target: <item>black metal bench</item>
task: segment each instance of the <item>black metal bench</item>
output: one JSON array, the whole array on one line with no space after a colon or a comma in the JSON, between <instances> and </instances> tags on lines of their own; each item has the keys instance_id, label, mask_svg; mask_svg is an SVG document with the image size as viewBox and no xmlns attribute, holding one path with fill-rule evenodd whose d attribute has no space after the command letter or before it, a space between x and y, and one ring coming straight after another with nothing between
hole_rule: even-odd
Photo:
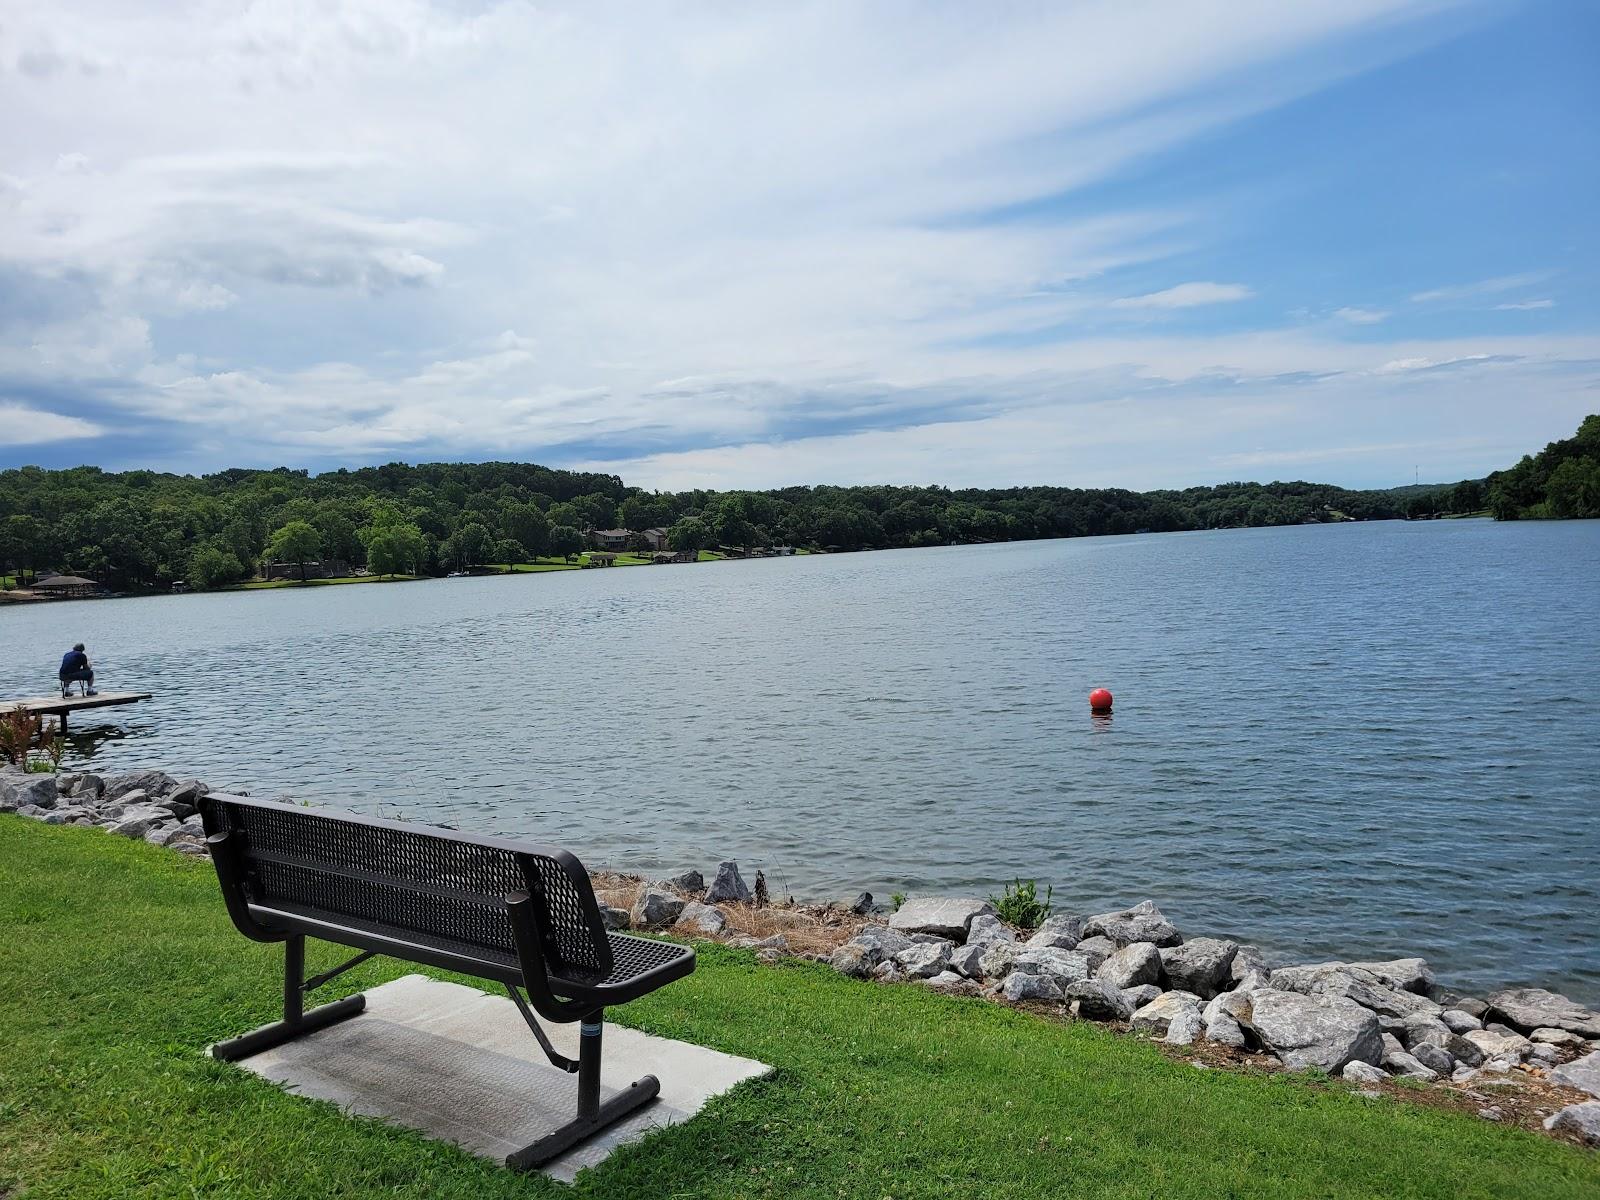
<instances>
[{"instance_id":1,"label":"black metal bench","mask_svg":"<svg viewBox=\"0 0 1600 1200\"><path fill-rule=\"evenodd\" d=\"M374 955L387 955L502 983L552 1064L579 1077L575 1120L507 1158L508 1167L533 1169L657 1097L660 1082L649 1074L602 1103L599 1090L603 1009L637 998L693 971L696 959L691 948L607 931L587 873L577 858L563 850L352 814L215 794L201 801L203 822L228 912L241 933L256 941L285 943L284 1019L213 1047L215 1058L234 1061L359 1014L366 1005L360 993L306 1011L304 995ZM307 980L304 976L304 943L307 935L361 951L343 964ZM555 1022L582 1022L577 1062L558 1054L534 1014Z\"/></svg>"}]
</instances>

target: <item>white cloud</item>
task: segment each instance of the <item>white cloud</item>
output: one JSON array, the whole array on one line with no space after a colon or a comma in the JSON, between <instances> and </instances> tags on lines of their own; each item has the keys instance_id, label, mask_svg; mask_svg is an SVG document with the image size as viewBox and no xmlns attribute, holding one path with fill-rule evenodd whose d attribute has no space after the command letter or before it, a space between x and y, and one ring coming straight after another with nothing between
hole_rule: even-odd
<instances>
[{"instance_id":1,"label":"white cloud","mask_svg":"<svg viewBox=\"0 0 1600 1200\"><path fill-rule=\"evenodd\" d=\"M1503 311L1526 311L1546 309L1554 307L1555 303L1552 299L1535 299L1526 301L1502 303L1495 306L1496 310Z\"/></svg>"},{"instance_id":2,"label":"white cloud","mask_svg":"<svg viewBox=\"0 0 1600 1200\"><path fill-rule=\"evenodd\" d=\"M1463 284L1437 288L1413 294L1410 299L1416 303L1449 302L1473 299L1533 285L1550 279L1554 273L1550 271L1536 271L1495 277Z\"/></svg>"},{"instance_id":3,"label":"white cloud","mask_svg":"<svg viewBox=\"0 0 1600 1200\"><path fill-rule=\"evenodd\" d=\"M0 400L0 446L34 446L69 440L98 437L107 432L104 428L86 420L45 411L19 403Z\"/></svg>"},{"instance_id":4,"label":"white cloud","mask_svg":"<svg viewBox=\"0 0 1600 1200\"><path fill-rule=\"evenodd\" d=\"M1137 296L1120 298L1111 302L1112 308L1161 309L1173 309L1236 301L1248 298L1253 294L1250 288L1240 284L1227 284L1211 282L1188 282L1160 291Z\"/></svg>"},{"instance_id":5,"label":"white cloud","mask_svg":"<svg viewBox=\"0 0 1600 1200\"><path fill-rule=\"evenodd\" d=\"M1380 323L1393 314L1387 311L1355 307L1342 307L1333 312L1335 317L1351 324L1366 325Z\"/></svg>"}]
</instances>

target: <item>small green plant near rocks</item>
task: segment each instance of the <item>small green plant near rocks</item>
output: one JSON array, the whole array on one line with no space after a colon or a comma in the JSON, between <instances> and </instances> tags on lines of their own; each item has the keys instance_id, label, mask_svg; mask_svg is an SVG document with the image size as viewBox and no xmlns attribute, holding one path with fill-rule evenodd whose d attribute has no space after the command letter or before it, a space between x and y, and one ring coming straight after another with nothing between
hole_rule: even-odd
<instances>
[{"instance_id":1,"label":"small green plant near rocks","mask_svg":"<svg viewBox=\"0 0 1600 1200\"><path fill-rule=\"evenodd\" d=\"M902 906L906 898L906 894L899 892L893 892L890 897L892 905L894 911L898 911Z\"/></svg>"},{"instance_id":2,"label":"small green plant near rocks","mask_svg":"<svg viewBox=\"0 0 1600 1200\"><path fill-rule=\"evenodd\" d=\"M1048 887L1043 902L1038 899L1035 879L1024 882L1019 879L1005 886L1002 896L989 898L1001 919L1022 929L1036 929L1050 914L1053 886Z\"/></svg>"}]
</instances>

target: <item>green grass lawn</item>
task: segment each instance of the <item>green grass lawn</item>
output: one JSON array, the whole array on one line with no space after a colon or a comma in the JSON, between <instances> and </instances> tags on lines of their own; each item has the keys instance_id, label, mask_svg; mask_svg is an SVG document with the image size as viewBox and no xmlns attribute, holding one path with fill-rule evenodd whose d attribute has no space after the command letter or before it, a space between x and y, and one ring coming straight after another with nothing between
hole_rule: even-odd
<instances>
[{"instance_id":1,"label":"green grass lawn","mask_svg":"<svg viewBox=\"0 0 1600 1200\"><path fill-rule=\"evenodd\" d=\"M1087 1024L1060 1024L984 1002L849 981L820 966L762 967L743 951L706 947L695 975L612 1014L625 1023L775 1064L774 1076L740 1086L686 1125L666 1130L579 1177L576 1195L617 1198L787 1196L896 1198L1219 1197L1594 1197L1600 1194L1600 1157L1519 1130L1300 1078L1197 1070L1142 1043ZM560 1195L567 1190L536 1176L522 1177L439 1143L288 1094L254 1076L201 1055L203 1045L275 1018L282 952L241 938L226 919L209 864L97 832L0 815L0 1196L7 1199L375 1197L492 1198ZM351 991L417 969L389 961L366 964L327 991ZM313 945L311 971L339 960L338 948Z\"/></svg>"}]
</instances>

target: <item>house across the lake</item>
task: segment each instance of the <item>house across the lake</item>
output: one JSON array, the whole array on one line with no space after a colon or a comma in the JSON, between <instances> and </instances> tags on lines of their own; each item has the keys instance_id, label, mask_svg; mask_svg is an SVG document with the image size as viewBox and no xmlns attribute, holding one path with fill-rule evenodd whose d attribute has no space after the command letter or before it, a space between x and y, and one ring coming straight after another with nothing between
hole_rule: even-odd
<instances>
[{"instance_id":1,"label":"house across the lake","mask_svg":"<svg viewBox=\"0 0 1600 1200\"><path fill-rule=\"evenodd\" d=\"M102 593L105 589L99 582L78 576L64 575L53 575L39 579L31 586L34 593L43 597L64 599L93 597Z\"/></svg>"},{"instance_id":2,"label":"house across the lake","mask_svg":"<svg viewBox=\"0 0 1600 1200\"><path fill-rule=\"evenodd\" d=\"M331 559L329 560L307 560L304 564L304 579L346 577L351 573L349 564L341 560ZM263 578L270 581L282 579L297 580L302 579L301 564L297 562L273 562L267 564L263 573Z\"/></svg>"},{"instance_id":3,"label":"house across the lake","mask_svg":"<svg viewBox=\"0 0 1600 1200\"><path fill-rule=\"evenodd\" d=\"M631 535L630 531L623 529L609 529L607 530L591 530L588 535L590 542L595 549L606 551L621 551L626 550Z\"/></svg>"}]
</instances>

